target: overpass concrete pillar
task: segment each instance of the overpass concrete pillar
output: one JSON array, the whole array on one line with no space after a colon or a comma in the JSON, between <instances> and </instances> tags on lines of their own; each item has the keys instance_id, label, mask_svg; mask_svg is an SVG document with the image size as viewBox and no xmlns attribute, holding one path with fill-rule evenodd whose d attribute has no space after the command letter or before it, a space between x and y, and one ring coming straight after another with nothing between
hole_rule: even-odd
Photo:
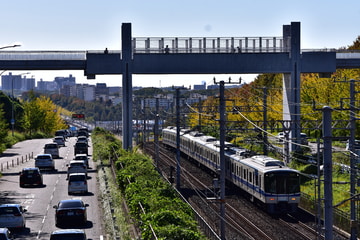
<instances>
[{"instance_id":1,"label":"overpass concrete pillar","mask_svg":"<svg viewBox=\"0 0 360 240\"><path fill-rule=\"evenodd\" d=\"M121 55L123 67L122 78L122 93L123 97L122 106L122 129L123 149L131 149L132 147L132 87L132 55L131 38L132 40L131 31L131 23L122 23L122 50Z\"/></svg>"},{"instance_id":2,"label":"overpass concrete pillar","mask_svg":"<svg viewBox=\"0 0 360 240\"><path fill-rule=\"evenodd\" d=\"M283 120L291 121L290 130L290 138L292 141L300 143L300 73L301 69L300 62L301 58L300 45L300 22L292 22L291 25L283 25L283 42L284 48L289 51L289 55L291 67L291 72L285 73L283 75ZM299 147L294 144L290 144L290 152L295 150Z\"/></svg>"}]
</instances>

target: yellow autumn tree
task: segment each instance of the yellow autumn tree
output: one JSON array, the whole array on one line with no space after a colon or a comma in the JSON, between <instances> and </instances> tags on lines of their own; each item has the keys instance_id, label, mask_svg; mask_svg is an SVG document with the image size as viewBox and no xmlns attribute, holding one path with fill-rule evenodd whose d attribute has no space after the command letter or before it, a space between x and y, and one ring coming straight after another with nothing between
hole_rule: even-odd
<instances>
[{"instance_id":1,"label":"yellow autumn tree","mask_svg":"<svg viewBox=\"0 0 360 240\"><path fill-rule=\"evenodd\" d=\"M61 117L59 109L49 98L44 96L41 96L37 98L31 98L31 100L24 103L24 114L23 127L30 135L35 132L40 131L48 135L52 135L55 131L59 129L63 129L67 127L65 123Z\"/></svg>"}]
</instances>

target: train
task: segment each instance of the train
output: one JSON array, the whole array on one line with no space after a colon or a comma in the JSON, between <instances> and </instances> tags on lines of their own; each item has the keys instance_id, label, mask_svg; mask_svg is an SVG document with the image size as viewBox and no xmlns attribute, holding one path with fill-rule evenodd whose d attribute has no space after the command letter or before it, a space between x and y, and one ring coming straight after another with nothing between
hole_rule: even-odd
<instances>
[{"instance_id":1,"label":"train","mask_svg":"<svg viewBox=\"0 0 360 240\"><path fill-rule=\"evenodd\" d=\"M300 200L300 172L287 166L281 161L265 155L256 155L247 149L236 146L228 142L224 142L225 168L225 172L226 180L243 190L249 196L252 201L259 203L270 213L293 213L297 211ZM185 156L215 173L219 174L220 164L220 142L214 137L205 135L197 131L193 131L189 129L180 129L180 152ZM176 134L176 127L170 126L162 130L162 142L164 146L177 149Z\"/></svg>"}]
</instances>

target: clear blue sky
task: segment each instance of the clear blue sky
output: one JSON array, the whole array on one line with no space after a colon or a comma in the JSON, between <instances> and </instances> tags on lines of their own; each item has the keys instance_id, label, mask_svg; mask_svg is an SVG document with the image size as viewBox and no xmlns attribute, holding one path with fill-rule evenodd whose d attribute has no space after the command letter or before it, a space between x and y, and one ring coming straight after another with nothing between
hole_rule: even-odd
<instances>
[{"instance_id":1,"label":"clear blue sky","mask_svg":"<svg viewBox=\"0 0 360 240\"><path fill-rule=\"evenodd\" d=\"M21 47L15 50L97 50L108 49L121 50L121 24L125 22L132 23L132 37L267 37L282 36L282 25L289 24L293 21L301 22L301 49L322 48L334 48L345 47L352 44L360 34L360 0L304 0L300 1L270 0L224 0L220 1L210 0L184 0L180 1L146 0L63 0L59 1L39 0L14 0L1 2L0 25L1 29L0 46L21 43ZM186 86L203 82L211 83L214 75L187 75L183 76L161 75L154 76L133 76L133 86L164 86L179 85L179 79ZM67 76L71 74L76 76L77 82L94 84L98 82L104 82L111 86L121 86L121 76L97 76L96 80L88 81L80 71L67 72L44 72L34 71L30 73L38 80L52 81L55 76ZM226 76L217 76L219 80ZM244 78L250 81L252 77ZM239 76L230 76L234 79Z\"/></svg>"}]
</instances>

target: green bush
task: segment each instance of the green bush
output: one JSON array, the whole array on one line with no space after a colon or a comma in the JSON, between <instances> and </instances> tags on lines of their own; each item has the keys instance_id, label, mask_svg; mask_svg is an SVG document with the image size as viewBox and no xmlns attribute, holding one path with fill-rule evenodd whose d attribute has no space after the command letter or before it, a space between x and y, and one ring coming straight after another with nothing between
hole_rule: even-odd
<instances>
[{"instance_id":1,"label":"green bush","mask_svg":"<svg viewBox=\"0 0 360 240\"><path fill-rule=\"evenodd\" d=\"M121 146L115 138L110 134L99 129L97 129L93 134L94 157L105 159L109 158L115 159L114 150L119 157L115 163L117 174L116 178L120 189L125 196L131 215L137 219L141 226L142 232L142 240L153 239L153 234L150 225L159 239L170 239L175 240L179 239L196 240L205 238L199 231L197 227L197 222L194 220L192 211L189 206L178 197L176 191L161 178L160 174L156 171L151 158L135 151L137 150L130 151L120 150Z\"/></svg>"}]
</instances>

